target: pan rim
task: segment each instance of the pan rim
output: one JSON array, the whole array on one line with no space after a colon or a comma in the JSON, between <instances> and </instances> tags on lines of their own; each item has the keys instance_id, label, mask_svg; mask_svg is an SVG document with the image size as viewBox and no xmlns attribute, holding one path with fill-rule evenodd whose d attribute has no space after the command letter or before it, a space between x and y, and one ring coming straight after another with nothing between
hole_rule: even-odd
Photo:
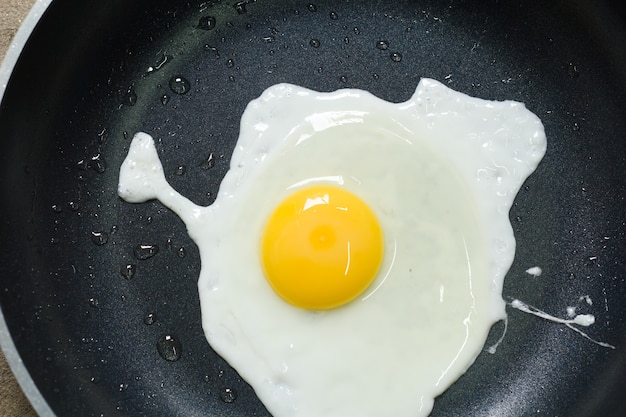
<instances>
[{"instance_id":1,"label":"pan rim","mask_svg":"<svg viewBox=\"0 0 626 417\"><path fill-rule=\"evenodd\" d=\"M0 308L0 348L4 354L7 362L21 389L38 415L42 417L55 417L54 413L39 390L25 366L13 341L3 314ZM34 29L53 0L37 0L22 23L12 41L0 66L0 103L2 102L9 80L13 72L15 65Z\"/></svg>"}]
</instances>

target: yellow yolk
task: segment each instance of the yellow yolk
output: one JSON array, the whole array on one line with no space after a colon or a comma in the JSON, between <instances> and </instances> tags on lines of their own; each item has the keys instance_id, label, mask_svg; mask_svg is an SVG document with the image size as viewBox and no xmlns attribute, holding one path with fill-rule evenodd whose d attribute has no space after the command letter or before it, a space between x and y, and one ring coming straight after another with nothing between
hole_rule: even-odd
<instances>
[{"instance_id":1,"label":"yellow yolk","mask_svg":"<svg viewBox=\"0 0 626 417\"><path fill-rule=\"evenodd\" d=\"M262 237L261 256L265 276L276 293L289 303L301 308L317 310L334 308L351 301L365 290L374 279L382 262L384 247L382 230L374 213L365 202L353 194L339 187L322 185L305 188L295 192L282 201L269 218Z\"/></svg>"}]
</instances>

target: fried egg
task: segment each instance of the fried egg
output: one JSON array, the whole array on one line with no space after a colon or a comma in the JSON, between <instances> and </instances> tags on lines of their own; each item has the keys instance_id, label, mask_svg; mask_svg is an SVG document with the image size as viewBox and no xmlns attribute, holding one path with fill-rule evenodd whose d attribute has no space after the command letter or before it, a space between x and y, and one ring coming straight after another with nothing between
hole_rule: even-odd
<instances>
[{"instance_id":1,"label":"fried egg","mask_svg":"<svg viewBox=\"0 0 626 417\"><path fill-rule=\"evenodd\" d=\"M508 215L516 193L543 157L547 145L542 122L521 103L486 101L455 92L435 80L422 79L412 97L404 103L388 103L363 90L345 89L326 94L287 84L274 85L249 104L242 117L240 135L215 202L210 207L198 207L173 189L166 181L151 135L137 132L120 171L119 196L134 203L157 199L179 215L199 249L202 265L198 284L204 333L210 345L240 373L274 417L427 416L436 398L466 371L481 351L492 324L506 317L501 285L515 254L515 242Z\"/></svg>"}]
</instances>

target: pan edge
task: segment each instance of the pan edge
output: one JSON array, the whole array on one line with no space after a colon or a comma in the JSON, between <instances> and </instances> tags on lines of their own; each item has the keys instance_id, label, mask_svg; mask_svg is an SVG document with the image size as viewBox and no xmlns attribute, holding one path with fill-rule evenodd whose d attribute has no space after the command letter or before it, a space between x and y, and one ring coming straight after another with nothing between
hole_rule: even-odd
<instances>
[{"instance_id":1,"label":"pan edge","mask_svg":"<svg viewBox=\"0 0 626 417\"><path fill-rule=\"evenodd\" d=\"M21 389L39 416L44 417L55 417L54 413L35 384L31 376L28 372L17 350L10 333L1 308L0 309L0 348L4 354L7 362ZM3 99L5 91L14 68L33 30L53 0L37 0L24 20L12 41L0 66L0 105Z\"/></svg>"}]
</instances>

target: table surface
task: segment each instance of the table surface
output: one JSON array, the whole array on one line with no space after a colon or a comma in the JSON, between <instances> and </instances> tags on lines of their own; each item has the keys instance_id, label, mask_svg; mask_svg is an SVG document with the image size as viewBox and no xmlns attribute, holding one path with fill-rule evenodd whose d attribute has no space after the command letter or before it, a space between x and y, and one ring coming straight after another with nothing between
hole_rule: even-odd
<instances>
[{"instance_id":1,"label":"table surface","mask_svg":"<svg viewBox=\"0 0 626 417\"><path fill-rule=\"evenodd\" d=\"M23 394L7 364L4 356L0 351L0 416L23 417L36 417L36 414ZM9 46L12 39L35 0L0 0L0 61L4 56Z\"/></svg>"}]
</instances>

